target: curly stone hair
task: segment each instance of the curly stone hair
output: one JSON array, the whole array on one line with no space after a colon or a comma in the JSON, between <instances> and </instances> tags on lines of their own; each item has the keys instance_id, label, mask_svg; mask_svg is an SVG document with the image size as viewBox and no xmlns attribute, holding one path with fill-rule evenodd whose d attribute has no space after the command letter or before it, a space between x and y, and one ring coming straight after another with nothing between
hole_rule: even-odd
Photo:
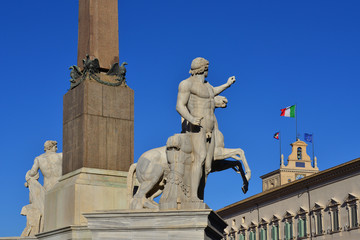
<instances>
[{"instance_id":1,"label":"curly stone hair","mask_svg":"<svg viewBox=\"0 0 360 240\"><path fill-rule=\"evenodd\" d=\"M57 145L57 141L55 141L49 140L45 142L44 145L44 151L50 150L55 146Z\"/></svg>"},{"instance_id":2,"label":"curly stone hair","mask_svg":"<svg viewBox=\"0 0 360 240\"><path fill-rule=\"evenodd\" d=\"M191 68L189 72L192 75L202 74L203 73L208 69L209 61L201 57L197 57L192 61Z\"/></svg>"}]
</instances>

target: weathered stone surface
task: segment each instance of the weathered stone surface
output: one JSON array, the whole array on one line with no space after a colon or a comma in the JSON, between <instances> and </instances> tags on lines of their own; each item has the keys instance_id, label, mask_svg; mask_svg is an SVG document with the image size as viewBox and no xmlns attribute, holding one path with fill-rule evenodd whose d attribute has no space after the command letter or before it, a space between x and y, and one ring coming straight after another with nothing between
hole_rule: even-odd
<instances>
[{"instance_id":1,"label":"weathered stone surface","mask_svg":"<svg viewBox=\"0 0 360 240\"><path fill-rule=\"evenodd\" d=\"M224 229L227 225L219 216L210 209L204 210L180 211L148 211L144 210L136 211L112 211L92 213L88 213L84 214L88 221L88 227L92 233L92 240L109 239L130 239L134 240L141 239L141 240L148 239L166 240L171 239L195 239L199 240L204 239L222 239Z\"/></svg>"},{"instance_id":2,"label":"weathered stone surface","mask_svg":"<svg viewBox=\"0 0 360 240\"><path fill-rule=\"evenodd\" d=\"M119 61L119 50L118 27L118 0L79 0L79 10L78 45L78 66L82 66L82 59L85 59L87 53L92 57L98 58L100 63L100 67L106 69L110 69L111 65Z\"/></svg>"},{"instance_id":3,"label":"weathered stone surface","mask_svg":"<svg viewBox=\"0 0 360 240\"><path fill-rule=\"evenodd\" d=\"M69 226L67 227L61 228L51 231L45 232L38 234L36 239L43 240L62 240L66 239L77 240L92 240L91 232L90 231L87 227L88 226Z\"/></svg>"},{"instance_id":4,"label":"weathered stone surface","mask_svg":"<svg viewBox=\"0 0 360 240\"><path fill-rule=\"evenodd\" d=\"M176 108L182 118L182 133L169 137L166 146L149 150L140 156L137 162L129 168L128 186L130 199L130 209L142 209L146 208L159 209L159 206L153 199L163 193L160 199L160 209L202 209L207 207L203 200L205 186L208 174L215 171L220 171L231 168L240 173L244 184L242 189L245 194L248 189L248 182L251 176L251 172L242 149L238 148L234 149L225 148L223 135L219 130L217 121L214 112L216 107L223 108L227 106L227 98L218 95L235 82L235 77L230 77L225 84L215 87L211 86L205 79L208 73L209 62L203 58L195 58L191 64L190 77L179 84L179 88ZM134 180L138 179L139 187L134 195ZM225 160L232 157L235 161ZM245 172L241 164L244 164Z\"/></svg>"},{"instance_id":5,"label":"weathered stone surface","mask_svg":"<svg viewBox=\"0 0 360 240\"><path fill-rule=\"evenodd\" d=\"M58 181L62 174L62 153L56 153L57 149L57 141L45 141L44 148L45 153L35 158L34 163L32 167L26 174L25 178L26 180L25 187L29 188L29 202L31 203L23 207L20 214L27 217L27 222L26 226L21 235L23 237L33 236L39 232L43 231L44 221L44 207L45 195L47 191L51 190ZM38 182L39 176L39 169L42 173L44 178L44 187Z\"/></svg>"},{"instance_id":6,"label":"weathered stone surface","mask_svg":"<svg viewBox=\"0 0 360 240\"><path fill-rule=\"evenodd\" d=\"M127 171L133 162L134 109L134 91L127 87L115 87L103 85L88 79L81 84L64 95L63 134L63 150L64 154L63 173L65 174L83 167Z\"/></svg>"},{"instance_id":7,"label":"weathered stone surface","mask_svg":"<svg viewBox=\"0 0 360 240\"><path fill-rule=\"evenodd\" d=\"M63 175L58 184L50 191L46 194L45 203L45 218L44 231L50 231L61 228L74 225L86 225L87 222L82 213L87 212L91 212L99 210L120 209L126 209L128 205L126 194L126 182L127 172L107 170L86 168L82 168L67 174Z\"/></svg>"}]
</instances>

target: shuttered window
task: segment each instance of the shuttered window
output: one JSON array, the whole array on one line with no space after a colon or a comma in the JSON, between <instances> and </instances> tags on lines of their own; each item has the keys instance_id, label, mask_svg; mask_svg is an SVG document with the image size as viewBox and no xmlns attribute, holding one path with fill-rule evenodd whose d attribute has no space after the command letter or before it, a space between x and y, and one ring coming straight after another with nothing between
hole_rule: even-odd
<instances>
[{"instance_id":1,"label":"shuttered window","mask_svg":"<svg viewBox=\"0 0 360 240\"><path fill-rule=\"evenodd\" d=\"M353 228L357 227L358 223L357 214L357 209L356 205L352 205L350 206L351 222L351 227Z\"/></svg>"},{"instance_id":2,"label":"shuttered window","mask_svg":"<svg viewBox=\"0 0 360 240\"><path fill-rule=\"evenodd\" d=\"M322 234L323 229L322 228L322 217L321 212L317 212L316 215L317 233L316 231L317 234Z\"/></svg>"},{"instance_id":3,"label":"shuttered window","mask_svg":"<svg viewBox=\"0 0 360 240\"><path fill-rule=\"evenodd\" d=\"M286 222L284 226L284 230L285 240L289 240L293 238L292 226L292 222Z\"/></svg>"},{"instance_id":4,"label":"shuttered window","mask_svg":"<svg viewBox=\"0 0 360 240\"><path fill-rule=\"evenodd\" d=\"M279 230L277 225L273 225L271 229L271 240L279 240Z\"/></svg>"},{"instance_id":5,"label":"shuttered window","mask_svg":"<svg viewBox=\"0 0 360 240\"><path fill-rule=\"evenodd\" d=\"M305 237L306 235L306 219L305 217L303 218L299 218L298 223L298 237Z\"/></svg>"}]
</instances>

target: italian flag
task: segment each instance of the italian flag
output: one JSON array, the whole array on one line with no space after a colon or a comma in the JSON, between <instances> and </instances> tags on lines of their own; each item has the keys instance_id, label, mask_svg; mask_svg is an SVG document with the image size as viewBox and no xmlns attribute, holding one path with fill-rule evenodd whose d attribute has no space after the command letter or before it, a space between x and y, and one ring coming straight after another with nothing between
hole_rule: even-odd
<instances>
[{"instance_id":1,"label":"italian flag","mask_svg":"<svg viewBox=\"0 0 360 240\"><path fill-rule=\"evenodd\" d=\"M292 117L295 118L295 111L296 105L292 105L292 106L287 107L283 109L281 109L281 113L280 116L288 117Z\"/></svg>"}]
</instances>

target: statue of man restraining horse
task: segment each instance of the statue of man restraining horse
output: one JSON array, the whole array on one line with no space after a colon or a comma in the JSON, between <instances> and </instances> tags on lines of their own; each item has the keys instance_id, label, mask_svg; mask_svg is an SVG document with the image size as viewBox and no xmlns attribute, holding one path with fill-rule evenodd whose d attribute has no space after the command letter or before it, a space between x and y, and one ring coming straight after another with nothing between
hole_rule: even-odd
<instances>
[{"instance_id":1,"label":"statue of man restraining horse","mask_svg":"<svg viewBox=\"0 0 360 240\"><path fill-rule=\"evenodd\" d=\"M209 62L203 58L195 58L191 64L190 77L179 84L179 88L176 108L182 118L182 133L170 137L166 146L150 150L141 155L138 161L130 167L128 179L128 188L130 200L130 209L141 209L145 208L158 209L159 205L153 199L163 193L160 202L162 209L177 208L198 208L203 201L204 190L207 177L210 172L220 171L231 168L241 174L243 181L242 191L246 193L251 174L243 149L229 149L224 147L224 136L219 130L215 114L215 108L224 108L227 104L227 98L218 95L235 82L235 77L230 77L226 83L217 87L211 86L205 79L208 74ZM137 180L139 186L134 194L134 186ZM231 158L235 160L225 160ZM242 163L245 169L243 170Z\"/></svg>"}]
</instances>

